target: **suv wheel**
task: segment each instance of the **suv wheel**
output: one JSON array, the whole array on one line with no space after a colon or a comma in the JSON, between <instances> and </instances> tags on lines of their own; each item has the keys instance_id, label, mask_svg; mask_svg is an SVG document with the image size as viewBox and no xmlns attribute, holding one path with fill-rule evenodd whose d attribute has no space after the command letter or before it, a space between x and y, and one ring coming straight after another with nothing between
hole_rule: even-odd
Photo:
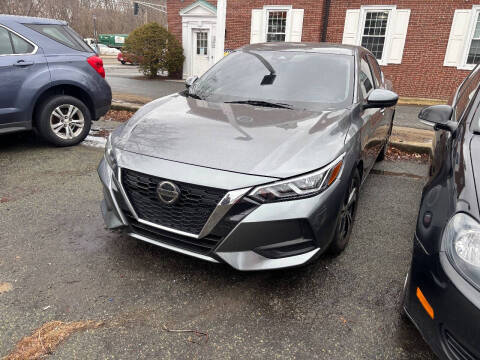
<instances>
[{"instance_id":1,"label":"suv wheel","mask_svg":"<svg viewBox=\"0 0 480 360\"><path fill-rule=\"evenodd\" d=\"M91 117L90 112L84 103L78 99L67 95L60 95L48 99L40 108L36 115L37 125L39 131L43 138L57 146L70 146L75 145L83 141L90 131L91 123Z\"/></svg>"},{"instance_id":2,"label":"suv wheel","mask_svg":"<svg viewBox=\"0 0 480 360\"><path fill-rule=\"evenodd\" d=\"M353 225L355 219L358 201L360 184L360 176L358 170L355 170L343 202L337 222L336 232L333 240L328 249L331 254L336 255L340 254L346 247L349 241Z\"/></svg>"}]
</instances>

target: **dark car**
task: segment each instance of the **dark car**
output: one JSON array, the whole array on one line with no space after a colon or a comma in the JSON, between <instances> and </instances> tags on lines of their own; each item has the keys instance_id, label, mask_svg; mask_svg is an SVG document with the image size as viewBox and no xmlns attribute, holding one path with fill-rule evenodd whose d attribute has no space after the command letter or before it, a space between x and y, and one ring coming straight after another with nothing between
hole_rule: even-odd
<instances>
[{"instance_id":1,"label":"dark car","mask_svg":"<svg viewBox=\"0 0 480 360\"><path fill-rule=\"evenodd\" d=\"M360 47L312 43L277 43L246 46L224 58L198 79L188 79L186 91L156 100L144 106L122 127L113 132L107 144L105 156L99 167L99 174L104 187L103 214L108 228L123 228L135 238L205 260L226 263L239 270L260 270L295 266L307 263L328 250L338 255L347 245L355 216L360 187L376 160L383 158L391 130L397 95L388 89L378 63L370 52Z\"/></svg>"},{"instance_id":2,"label":"dark car","mask_svg":"<svg viewBox=\"0 0 480 360\"><path fill-rule=\"evenodd\" d=\"M105 74L102 61L84 41L68 26L66 22L48 19L0 15L0 134L34 129L50 142L59 146L75 145L86 137L90 129L91 121L99 118L107 112L111 104L111 90L104 78Z\"/></svg>"},{"instance_id":3,"label":"dark car","mask_svg":"<svg viewBox=\"0 0 480 360\"><path fill-rule=\"evenodd\" d=\"M404 298L404 309L436 354L442 359L467 360L480 359L480 214L479 207L480 175L480 95L478 91L480 80L480 68L477 66L457 90L452 106L446 105L439 105L423 109L419 115L423 121L434 125L436 132L433 159L430 170L430 178L423 191L414 241L412 264L405 283Z\"/></svg>"}]
</instances>

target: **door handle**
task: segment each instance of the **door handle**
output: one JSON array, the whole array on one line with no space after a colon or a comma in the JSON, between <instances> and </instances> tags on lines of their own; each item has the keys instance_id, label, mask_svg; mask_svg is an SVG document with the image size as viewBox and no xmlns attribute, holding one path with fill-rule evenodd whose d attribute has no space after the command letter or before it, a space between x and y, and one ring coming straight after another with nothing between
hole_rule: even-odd
<instances>
[{"instance_id":1,"label":"door handle","mask_svg":"<svg viewBox=\"0 0 480 360\"><path fill-rule=\"evenodd\" d=\"M381 114L384 114L385 112L385 108L381 108L380 111Z\"/></svg>"},{"instance_id":2,"label":"door handle","mask_svg":"<svg viewBox=\"0 0 480 360\"><path fill-rule=\"evenodd\" d=\"M14 66L23 67L30 66L34 64L34 62L32 61L18 60L17 62L13 64Z\"/></svg>"}]
</instances>

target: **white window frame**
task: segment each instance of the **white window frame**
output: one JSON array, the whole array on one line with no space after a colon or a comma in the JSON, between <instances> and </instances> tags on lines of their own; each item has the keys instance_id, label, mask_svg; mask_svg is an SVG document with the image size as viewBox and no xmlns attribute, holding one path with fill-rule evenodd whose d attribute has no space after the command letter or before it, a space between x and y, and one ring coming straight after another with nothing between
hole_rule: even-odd
<instances>
[{"instance_id":1,"label":"white window frame","mask_svg":"<svg viewBox=\"0 0 480 360\"><path fill-rule=\"evenodd\" d=\"M290 41L291 21L291 16L292 5L267 5L263 7L263 24L264 22L263 31L263 42L267 42L268 22L270 12L279 11L283 11L287 12L286 24L285 33L285 42Z\"/></svg>"},{"instance_id":2,"label":"white window frame","mask_svg":"<svg viewBox=\"0 0 480 360\"><path fill-rule=\"evenodd\" d=\"M477 20L480 16L480 5L473 5L471 12L469 28L465 41L462 59L460 64L457 68L461 70L472 70L477 64L467 64L468 55L470 50L471 44L475 30Z\"/></svg>"},{"instance_id":3,"label":"white window frame","mask_svg":"<svg viewBox=\"0 0 480 360\"><path fill-rule=\"evenodd\" d=\"M387 25L385 36L385 41L381 59L376 59L380 65L388 65L388 57L390 46L391 35L392 27L393 22L392 19L395 15L396 5L365 5L360 7L359 25L358 23L357 37L356 41L357 45L361 46L365 26L366 16L367 12L384 11L388 12L388 16Z\"/></svg>"}]
</instances>

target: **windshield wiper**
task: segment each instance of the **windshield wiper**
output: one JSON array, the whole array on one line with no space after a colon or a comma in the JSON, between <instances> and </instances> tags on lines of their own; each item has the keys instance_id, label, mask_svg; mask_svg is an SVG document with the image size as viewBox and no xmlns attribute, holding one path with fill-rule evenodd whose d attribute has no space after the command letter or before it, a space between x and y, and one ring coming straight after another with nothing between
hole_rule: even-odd
<instances>
[{"instance_id":1,"label":"windshield wiper","mask_svg":"<svg viewBox=\"0 0 480 360\"><path fill-rule=\"evenodd\" d=\"M255 106L269 107L276 108L293 109L292 105L283 103L278 103L259 100L245 100L241 101L229 101L224 103L239 104L245 104Z\"/></svg>"}]
</instances>

